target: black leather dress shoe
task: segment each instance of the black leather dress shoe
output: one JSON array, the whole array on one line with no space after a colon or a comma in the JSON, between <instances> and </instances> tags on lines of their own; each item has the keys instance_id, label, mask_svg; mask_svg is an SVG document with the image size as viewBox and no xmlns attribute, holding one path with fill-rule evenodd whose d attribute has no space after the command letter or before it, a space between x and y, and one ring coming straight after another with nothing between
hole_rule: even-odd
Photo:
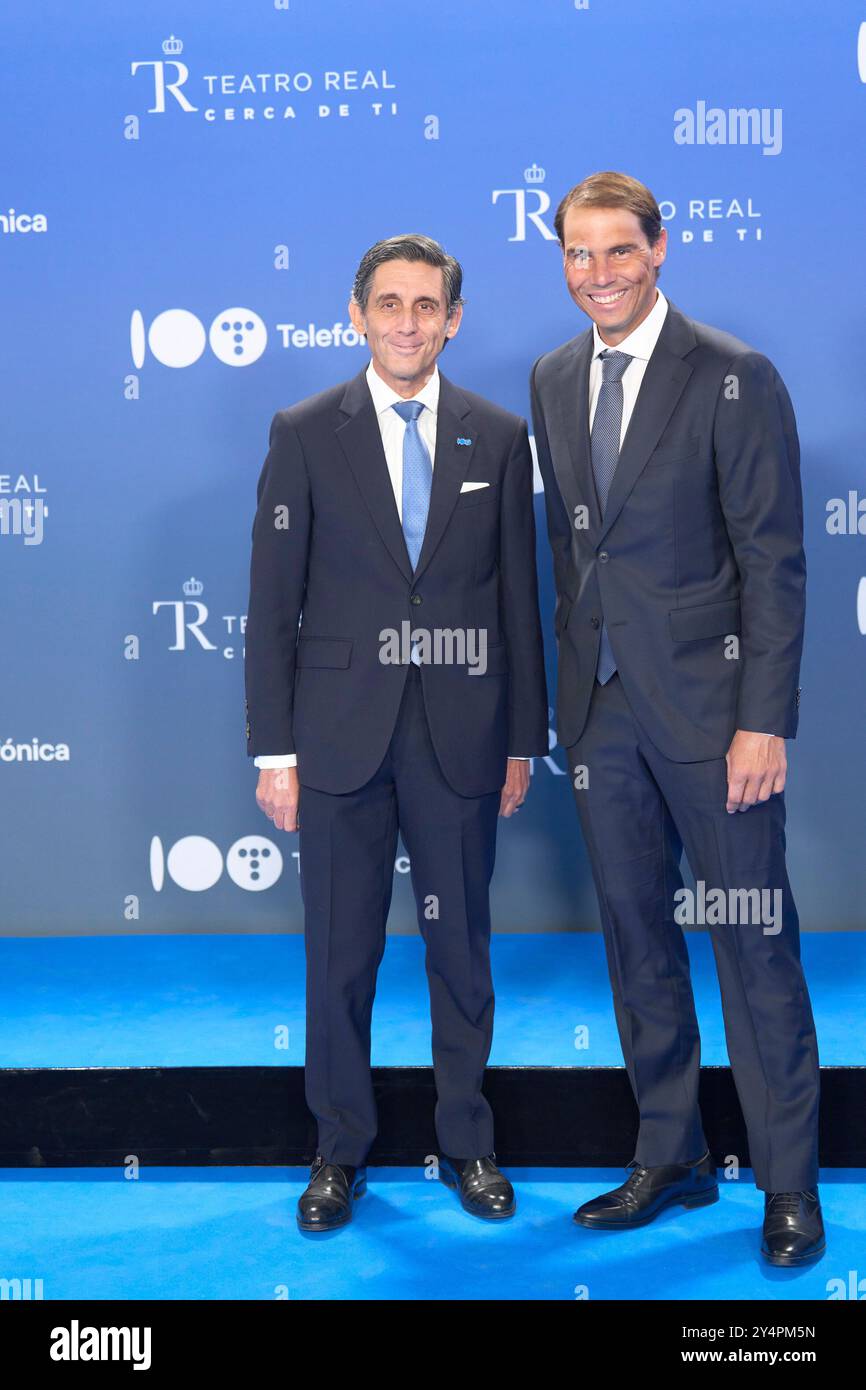
<instances>
[{"instance_id":1,"label":"black leather dress shoe","mask_svg":"<svg viewBox=\"0 0 866 1390\"><path fill-rule=\"evenodd\" d=\"M299 1228L304 1231L323 1231L335 1229L348 1223L351 1219L353 1200L361 1197L366 1190L366 1169L323 1162L322 1156L317 1156L312 1166L310 1182L298 1202L297 1219Z\"/></svg>"},{"instance_id":2,"label":"black leather dress shoe","mask_svg":"<svg viewBox=\"0 0 866 1390\"><path fill-rule=\"evenodd\" d=\"M635 1169L623 1185L583 1204L574 1215L575 1222L594 1229L629 1229L649 1223L666 1207L677 1204L689 1209L714 1203L718 1200L718 1183L712 1158L708 1152L693 1163L643 1167L633 1161L629 1166Z\"/></svg>"},{"instance_id":3,"label":"black leather dress shoe","mask_svg":"<svg viewBox=\"0 0 866 1390\"><path fill-rule=\"evenodd\" d=\"M466 1160L454 1159L442 1154L439 1161L439 1176L446 1186L457 1190L463 1208L471 1214L487 1219L500 1219L511 1217L517 1208L513 1187L496 1166L494 1161L495 1155L478 1159Z\"/></svg>"},{"instance_id":4,"label":"black leather dress shoe","mask_svg":"<svg viewBox=\"0 0 866 1390\"><path fill-rule=\"evenodd\" d=\"M795 1192L765 1193L765 1210L761 1253L772 1264L786 1266L805 1264L820 1257L824 1253L826 1246L821 1208L817 1188Z\"/></svg>"}]
</instances>

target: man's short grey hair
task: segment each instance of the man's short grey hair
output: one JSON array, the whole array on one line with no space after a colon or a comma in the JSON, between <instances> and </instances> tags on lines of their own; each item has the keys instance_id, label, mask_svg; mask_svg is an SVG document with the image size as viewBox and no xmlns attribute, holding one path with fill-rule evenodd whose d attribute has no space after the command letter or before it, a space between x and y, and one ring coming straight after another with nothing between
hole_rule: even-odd
<instances>
[{"instance_id":1,"label":"man's short grey hair","mask_svg":"<svg viewBox=\"0 0 866 1390\"><path fill-rule=\"evenodd\" d=\"M411 262L423 262L442 271L448 319L463 302L461 295L463 273L462 268L456 259L445 252L441 245L429 237L419 234L403 234L377 242L363 256L355 276L352 292L352 298L362 310L366 311L373 277L378 267L392 260L399 259Z\"/></svg>"}]
</instances>

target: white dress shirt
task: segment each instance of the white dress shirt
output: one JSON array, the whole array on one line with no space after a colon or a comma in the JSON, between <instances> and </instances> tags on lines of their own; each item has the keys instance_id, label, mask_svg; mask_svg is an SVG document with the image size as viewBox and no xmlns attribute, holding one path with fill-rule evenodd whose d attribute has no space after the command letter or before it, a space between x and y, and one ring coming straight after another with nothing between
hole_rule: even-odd
<instances>
[{"instance_id":1,"label":"white dress shirt","mask_svg":"<svg viewBox=\"0 0 866 1390\"><path fill-rule=\"evenodd\" d=\"M387 466L399 517L402 525L403 446L406 424L392 407L407 400L390 387L377 373L371 359L366 375L380 431ZM432 468L435 458L437 419L440 385L438 367L434 367L431 377L420 391L416 392L411 399L421 402L425 407L418 419L418 430L428 451ZM283 768L297 765L297 756L293 754L279 755L259 755L254 758L255 766L261 769Z\"/></svg>"},{"instance_id":2,"label":"white dress shirt","mask_svg":"<svg viewBox=\"0 0 866 1390\"><path fill-rule=\"evenodd\" d=\"M366 375L377 417L389 474L400 520L402 525L403 446L406 424L392 407L398 403L405 403L406 399L393 390L377 373L371 360ZM438 368L434 367L433 373L424 387L410 398L425 405L417 421L419 433L428 451L432 466L435 459L437 420L440 385Z\"/></svg>"},{"instance_id":3,"label":"white dress shirt","mask_svg":"<svg viewBox=\"0 0 866 1390\"><path fill-rule=\"evenodd\" d=\"M595 323L593 323L593 355L590 367L589 386L589 426L591 430L602 380L603 365L598 355L603 351L608 350L626 353L634 359L626 368L622 376L623 400L620 440L621 446L626 432L650 357L655 347L667 313L668 303L661 291L657 290L657 299L647 317L614 349L604 342Z\"/></svg>"}]
</instances>

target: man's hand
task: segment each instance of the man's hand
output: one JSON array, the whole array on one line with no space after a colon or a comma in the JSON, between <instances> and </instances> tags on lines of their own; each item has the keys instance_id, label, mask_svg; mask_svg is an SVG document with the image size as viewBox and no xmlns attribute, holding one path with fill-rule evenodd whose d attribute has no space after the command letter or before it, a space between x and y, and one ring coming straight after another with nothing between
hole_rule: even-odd
<instances>
[{"instance_id":1,"label":"man's hand","mask_svg":"<svg viewBox=\"0 0 866 1390\"><path fill-rule=\"evenodd\" d=\"M273 769L260 769L256 793L256 799L260 808L273 822L275 827L289 832L296 832L298 828L299 786L298 772L296 767Z\"/></svg>"},{"instance_id":2,"label":"man's hand","mask_svg":"<svg viewBox=\"0 0 866 1390\"><path fill-rule=\"evenodd\" d=\"M766 802L772 794L783 791L786 779L786 760L785 741L782 737L737 729L726 756L728 785L726 809L728 813L742 812L759 802Z\"/></svg>"},{"instance_id":3,"label":"man's hand","mask_svg":"<svg viewBox=\"0 0 866 1390\"><path fill-rule=\"evenodd\" d=\"M509 817L523 804L529 788L530 781L529 760L508 758L506 780L502 789L501 796L499 815L503 817Z\"/></svg>"}]
</instances>

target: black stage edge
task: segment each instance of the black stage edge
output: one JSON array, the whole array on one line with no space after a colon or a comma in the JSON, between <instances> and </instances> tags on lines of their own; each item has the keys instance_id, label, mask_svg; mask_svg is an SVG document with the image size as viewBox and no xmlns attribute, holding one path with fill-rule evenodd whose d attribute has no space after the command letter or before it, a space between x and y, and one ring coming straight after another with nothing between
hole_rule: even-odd
<instances>
[{"instance_id":1,"label":"black stage edge","mask_svg":"<svg viewBox=\"0 0 866 1390\"><path fill-rule=\"evenodd\" d=\"M251 1066L239 1067L0 1069L0 1167L119 1166L134 1156L143 1165L309 1165L315 1151L315 1127L304 1100L302 1067ZM624 1068L566 1067L491 1067L486 1072L485 1091L495 1114L498 1162L514 1166L621 1167L633 1158L637 1114ZM373 1068L380 1123L379 1136L368 1160L372 1164L413 1167L438 1152L433 1127L435 1096L432 1069L422 1067ZM822 1067L820 1164L825 1167L866 1167L866 1067ZM701 1070L700 1101L708 1143L720 1167L732 1155L748 1167L748 1149L740 1108L729 1067L706 1067Z\"/></svg>"}]
</instances>

